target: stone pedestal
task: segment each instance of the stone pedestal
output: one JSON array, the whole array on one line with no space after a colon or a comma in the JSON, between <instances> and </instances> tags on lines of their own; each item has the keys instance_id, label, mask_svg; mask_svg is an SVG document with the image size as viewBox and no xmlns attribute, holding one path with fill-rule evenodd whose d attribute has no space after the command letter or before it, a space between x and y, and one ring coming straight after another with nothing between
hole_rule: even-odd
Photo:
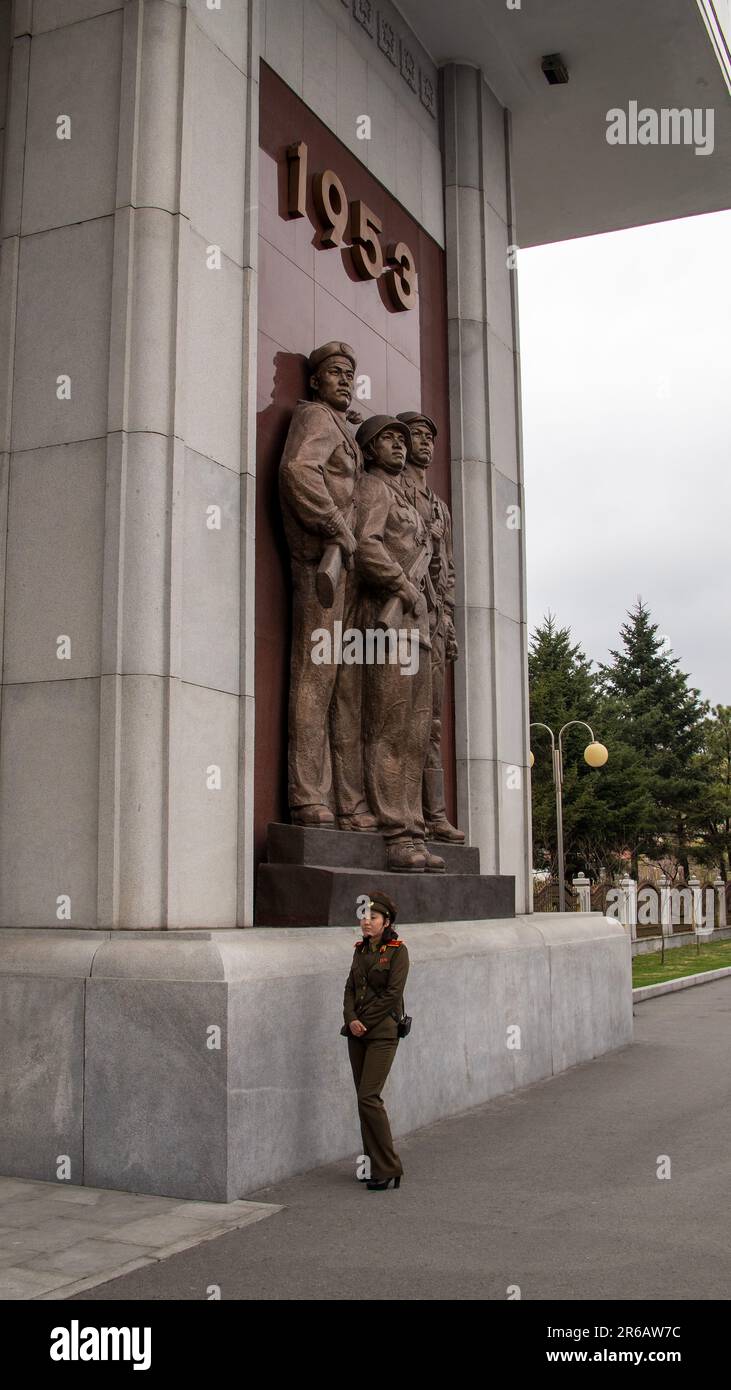
<instances>
[{"instance_id":1,"label":"stone pedestal","mask_svg":"<svg viewBox=\"0 0 731 1390\"><path fill-rule=\"evenodd\" d=\"M0 1174L218 1202L236 1199L290 1175L349 1156L355 1166L361 1140L346 1041L340 1035L343 991L358 930L340 929L154 932L4 931L0 941ZM415 1023L400 1047L386 1089L389 1114L397 1136L585 1062L632 1040L631 947L623 928L598 914L552 913L483 922L442 922L403 930L412 963L404 996Z\"/></svg>"},{"instance_id":2,"label":"stone pedestal","mask_svg":"<svg viewBox=\"0 0 731 1390\"><path fill-rule=\"evenodd\" d=\"M478 849L430 840L428 849L445 860L445 873L396 873L387 871L385 843L381 835L273 824L268 827L267 862L259 866L255 907L256 926L339 926L356 920L357 898L379 889L388 893L398 905L398 925L442 921L483 921L514 916L515 909L515 879L506 875L480 875Z\"/></svg>"}]
</instances>

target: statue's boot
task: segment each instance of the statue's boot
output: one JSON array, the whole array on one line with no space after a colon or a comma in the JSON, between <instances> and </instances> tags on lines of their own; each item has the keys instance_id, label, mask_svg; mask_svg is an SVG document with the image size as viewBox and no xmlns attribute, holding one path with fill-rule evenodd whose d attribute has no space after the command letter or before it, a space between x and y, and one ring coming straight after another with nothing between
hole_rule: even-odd
<instances>
[{"instance_id":1,"label":"statue's boot","mask_svg":"<svg viewBox=\"0 0 731 1390\"><path fill-rule=\"evenodd\" d=\"M404 838L395 840L386 840L387 870L393 872L424 872L426 865L426 857L423 851L416 846L411 838Z\"/></svg>"},{"instance_id":2,"label":"statue's boot","mask_svg":"<svg viewBox=\"0 0 731 1390\"><path fill-rule=\"evenodd\" d=\"M338 827L343 830L348 830L360 832L376 832L379 827L379 823L376 817L367 811L359 811L354 813L346 815L342 815L338 817Z\"/></svg>"},{"instance_id":3,"label":"statue's boot","mask_svg":"<svg viewBox=\"0 0 731 1390\"><path fill-rule=\"evenodd\" d=\"M304 826L324 828L335 828L335 816L329 808L323 805L308 805L291 808L291 819L293 824Z\"/></svg>"},{"instance_id":4,"label":"statue's boot","mask_svg":"<svg viewBox=\"0 0 731 1390\"><path fill-rule=\"evenodd\" d=\"M446 871L445 861L439 856L431 853L427 848L424 840L414 837L414 844L417 850L421 851L425 858L425 872L437 872L441 873Z\"/></svg>"},{"instance_id":5,"label":"statue's boot","mask_svg":"<svg viewBox=\"0 0 731 1390\"><path fill-rule=\"evenodd\" d=\"M449 822L446 813L444 785L444 774L442 769L426 769L423 776L423 800L426 831L429 838L462 845L465 840L465 834Z\"/></svg>"}]
</instances>

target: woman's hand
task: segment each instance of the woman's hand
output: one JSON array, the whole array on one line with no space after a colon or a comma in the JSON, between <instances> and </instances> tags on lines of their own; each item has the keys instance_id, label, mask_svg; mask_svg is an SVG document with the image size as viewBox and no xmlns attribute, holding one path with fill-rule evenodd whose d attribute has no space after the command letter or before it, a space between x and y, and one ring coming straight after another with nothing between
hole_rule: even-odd
<instances>
[{"instance_id":1,"label":"woman's hand","mask_svg":"<svg viewBox=\"0 0 731 1390\"><path fill-rule=\"evenodd\" d=\"M353 1020L349 1025L351 1033L356 1037L360 1037L368 1031L363 1024L358 1020Z\"/></svg>"}]
</instances>

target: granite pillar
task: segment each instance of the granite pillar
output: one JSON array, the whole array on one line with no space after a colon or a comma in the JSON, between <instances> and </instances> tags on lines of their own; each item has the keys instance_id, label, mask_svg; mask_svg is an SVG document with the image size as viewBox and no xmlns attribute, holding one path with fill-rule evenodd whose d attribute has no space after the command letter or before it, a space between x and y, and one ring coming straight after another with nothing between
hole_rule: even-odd
<instances>
[{"instance_id":1,"label":"granite pillar","mask_svg":"<svg viewBox=\"0 0 731 1390\"><path fill-rule=\"evenodd\" d=\"M0 744L0 927L229 928L252 921L253 613L255 186L258 108L258 29L255 0L210 10L204 0L16 2L12 8L0 260L0 531L8 551L0 556L4 642Z\"/></svg>"},{"instance_id":2,"label":"granite pillar","mask_svg":"<svg viewBox=\"0 0 731 1390\"><path fill-rule=\"evenodd\" d=\"M456 62L442 68L445 154L445 196L449 326L453 521L457 585L455 621L462 654L455 666L456 739L459 824L480 851L483 872L516 875L516 911L531 911L531 814L529 772L525 529L520 417L514 218L510 176L510 129L508 116L477 69Z\"/></svg>"}]
</instances>

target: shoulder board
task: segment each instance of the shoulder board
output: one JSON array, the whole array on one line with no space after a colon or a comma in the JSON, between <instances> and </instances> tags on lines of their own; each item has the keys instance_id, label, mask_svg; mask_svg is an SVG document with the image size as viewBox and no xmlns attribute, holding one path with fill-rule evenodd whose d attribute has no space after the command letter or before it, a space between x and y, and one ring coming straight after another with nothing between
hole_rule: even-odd
<instances>
[{"instance_id":1,"label":"shoulder board","mask_svg":"<svg viewBox=\"0 0 731 1390\"><path fill-rule=\"evenodd\" d=\"M355 945L355 949L357 950L361 949L364 944L364 940L361 938L360 940L356 941Z\"/></svg>"},{"instance_id":2,"label":"shoulder board","mask_svg":"<svg viewBox=\"0 0 731 1390\"><path fill-rule=\"evenodd\" d=\"M401 946L405 944L402 940L398 939L388 942L382 949L386 949L389 947L394 947Z\"/></svg>"}]
</instances>

